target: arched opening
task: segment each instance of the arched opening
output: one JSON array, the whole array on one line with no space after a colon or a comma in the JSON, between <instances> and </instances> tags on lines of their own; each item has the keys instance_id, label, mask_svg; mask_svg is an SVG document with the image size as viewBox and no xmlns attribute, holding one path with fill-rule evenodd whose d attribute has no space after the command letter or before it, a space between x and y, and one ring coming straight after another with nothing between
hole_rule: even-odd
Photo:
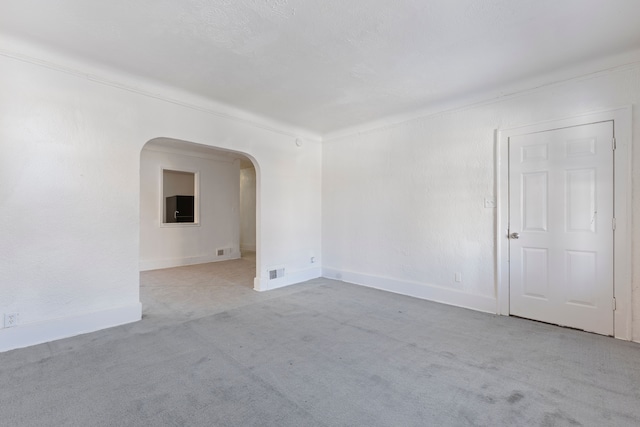
<instances>
[{"instance_id":1,"label":"arched opening","mask_svg":"<svg viewBox=\"0 0 640 427\"><path fill-rule=\"evenodd\" d=\"M259 169L255 160L244 153L168 138L155 138L146 143L140 153L140 297L143 304L143 314L171 318L195 318L215 313L216 307L242 300L252 293L259 257L259 237L257 227L259 215Z\"/></svg>"}]
</instances>

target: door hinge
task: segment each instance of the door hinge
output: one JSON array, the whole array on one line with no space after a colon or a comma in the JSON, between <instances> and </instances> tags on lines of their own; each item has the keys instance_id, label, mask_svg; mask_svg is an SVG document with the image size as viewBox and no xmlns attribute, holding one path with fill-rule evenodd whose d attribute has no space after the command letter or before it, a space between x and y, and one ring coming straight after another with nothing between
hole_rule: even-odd
<instances>
[{"instance_id":1,"label":"door hinge","mask_svg":"<svg viewBox=\"0 0 640 427\"><path fill-rule=\"evenodd\" d=\"M616 150L616 140L615 138L616 137L612 138L612 149L615 150Z\"/></svg>"},{"instance_id":2,"label":"door hinge","mask_svg":"<svg viewBox=\"0 0 640 427\"><path fill-rule=\"evenodd\" d=\"M614 218L616 217L612 218L612 229L615 230L616 230L616 218Z\"/></svg>"},{"instance_id":3,"label":"door hinge","mask_svg":"<svg viewBox=\"0 0 640 427\"><path fill-rule=\"evenodd\" d=\"M614 298L616 297L612 298L612 305L613 311L616 311L616 298Z\"/></svg>"}]
</instances>

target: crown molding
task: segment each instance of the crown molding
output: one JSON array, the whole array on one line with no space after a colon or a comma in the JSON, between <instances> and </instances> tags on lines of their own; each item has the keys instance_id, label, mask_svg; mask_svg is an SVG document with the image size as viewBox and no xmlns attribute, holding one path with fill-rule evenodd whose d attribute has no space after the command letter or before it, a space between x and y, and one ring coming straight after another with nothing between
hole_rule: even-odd
<instances>
[{"instance_id":1,"label":"crown molding","mask_svg":"<svg viewBox=\"0 0 640 427\"><path fill-rule=\"evenodd\" d=\"M423 108L406 113L389 116L384 118L326 133L322 135L323 142L338 140L348 137L369 133L416 120L491 104L525 95L573 81L581 81L599 77L611 73L623 71L640 66L640 49L623 53L585 62L528 79L522 80L499 88L446 99Z\"/></svg>"},{"instance_id":2,"label":"crown molding","mask_svg":"<svg viewBox=\"0 0 640 427\"><path fill-rule=\"evenodd\" d=\"M46 68L111 87L209 114L222 118L293 138L302 138L319 142L323 139L320 135L296 126L271 119L204 97L154 81L120 71L107 66L86 61L46 47L8 36L0 33L0 56Z\"/></svg>"},{"instance_id":3,"label":"crown molding","mask_svg":"<svg viewBox=\"0 0 640 427\"><path fill-rule=\"evenodd\" d=\"M595 60L585 61L579 64L499 87L445 99L406 113L398 114L321 134L300 127L261 116L182 90L157 82L64 54L58 51L3 35L0 35L0 56L44 67L98 83L202 112L264 130L280 134L294 139L299 138L317 142L324 142L337 140L347 137L364 134L416 120L490 104L524 95L568 82L585 80L635 67L640 64L640 49L629 51Z\"/></svg>"}]
</instances>

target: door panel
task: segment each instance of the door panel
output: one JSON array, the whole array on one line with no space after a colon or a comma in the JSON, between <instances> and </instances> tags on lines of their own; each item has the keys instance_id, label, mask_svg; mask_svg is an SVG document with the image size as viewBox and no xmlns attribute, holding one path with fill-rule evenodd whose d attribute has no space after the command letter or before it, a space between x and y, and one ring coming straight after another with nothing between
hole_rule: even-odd
<instances>
[{"instance_id":1,"label":"door panel","mask_svg":"<svg viewBox=\"0 0 640 427\"><path fill-rule=\"evenodd\" d=\"M523 296L547 300L548 298L548 250L539 248L522 248L523 286Z\"/></svg>"},{"instance_id":2,"label":"door panel","mask_svg":"<svg viewBox=\"0 0 640 427\"><path fill-rule=\"evenodd\" d=\"M567 291L567 303L576 304L591 307L596 307L597 284L596 277L597 253L588 251L566 251Z\"/></svg>"},{"instance_id":3,"label":"door panel","mask_svg":"<svg viewBox=\"0 0 640 427\"><path fill-rule=\"evenodd\" d=\"M548 201L548 175L546 171L545 172L523 173L522 176L522 231L539 231L543 232L547 231L548 209L547 203Z\"/></svg>"},{"instance_id":4,"label":"door panel","mask_svg":"<svg viewBox=\"0 0 640 427\"><path fill-rule=\"evenodd\" d=\"M568 231L579 232L589 232L594 233L596 224L595 217L597 214L595 199L596 191L596 172L594 168L579 170L566 171L566 211L567 217L565 221Z\"/></svg>"},{"instance_id":5,"label":"door panel","mask_svg":"<svg viewBox=\"0 0 640 427\"><path fill-rule=\"evenodd\" d=\"M603 122L509 137L509 233L519 233L519 237L510 239L509 249L510 267L510 314L609 335L613 335L613 152L612 148L613 122Z\"/></svg>"}]
</instances>

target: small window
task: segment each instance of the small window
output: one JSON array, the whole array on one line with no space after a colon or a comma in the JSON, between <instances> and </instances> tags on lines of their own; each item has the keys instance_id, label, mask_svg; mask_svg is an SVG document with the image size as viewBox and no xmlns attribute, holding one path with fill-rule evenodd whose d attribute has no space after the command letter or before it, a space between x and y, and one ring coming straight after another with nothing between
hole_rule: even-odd
<instances>
[{"instance_id":1,"label":"small window","mask_svg":"<svg viewBox=\"0 0 640 427\"><path fill-rule=\"evenodd\" d=\"M163 224L198 224L198 208L197 192L198 174L194 172L181 171L164 169L162 171L162 212Z\"/></svg>"}]
</instances>

